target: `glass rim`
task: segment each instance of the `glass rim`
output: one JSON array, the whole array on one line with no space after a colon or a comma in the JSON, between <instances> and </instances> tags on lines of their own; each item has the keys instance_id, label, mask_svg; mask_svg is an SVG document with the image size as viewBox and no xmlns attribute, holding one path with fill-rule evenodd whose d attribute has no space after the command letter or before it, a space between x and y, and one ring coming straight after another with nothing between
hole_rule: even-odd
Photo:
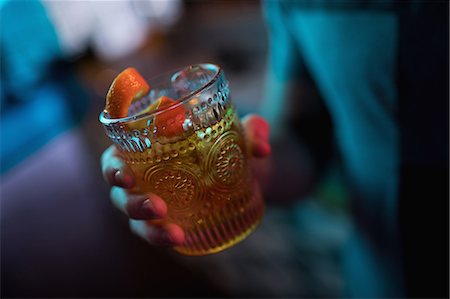
<instances>
[{"instance_id":1,"label":"glass rim","mask_svg":"<svg viewBox=\"0 0 450 299\"><path fill-rule=\"evenodd\" d=\"M222 68L216 64L210 63L198 63L179 68L175 70L162 73L153 77L149 79L149 81L167 75L172 74L172 76L186 69L203 66L201 67L213 69L216 71L213 77L206 83L200 87L194 90L188 94L178 99L176 104L166 107L161 108L148 112L136 115L119 118L110 118L106 117L106 112L104 109L100 114L99 119L102 124L107 125L115 124L120 123L124 123L138 121L174 109L188 102L195 95L205 90L215 83L218 80L222 73Z\"/></svg>"}]
</instances>

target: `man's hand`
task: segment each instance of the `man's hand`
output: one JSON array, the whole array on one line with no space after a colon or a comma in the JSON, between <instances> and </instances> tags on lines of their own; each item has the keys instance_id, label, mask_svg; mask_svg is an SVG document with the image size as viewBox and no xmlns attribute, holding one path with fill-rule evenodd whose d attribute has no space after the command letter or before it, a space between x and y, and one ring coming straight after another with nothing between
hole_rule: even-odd
<instances>
[{"instance_id":1,"label":"man's hand","mask_svg":"<svg viewBox=\"0 0 450 299\"><path fill-rule=\"evenodd\" d=\"M128 190L135 185L136 180L132 171L125 162L121 159L117 148L112 144L103 154L101 158L102 173L106 181L112 186L110 196L114 205L128 216L131 230L139 236L146 240L152 245L169 246L175 246L183 244L184 240L184 232L179 226L173 223L165 223L157 221L144 221L147 220L159 220L165 217L167 213L167 206L163 199L157 195L152 193L141 195L131 194ZM255 115L247 115L242 122L248 142L247 144L249 151L253 157L260 158L269 156L271 152L271 148L269 144L269 124L262 118Z\"/></svg>"}]
</instances>

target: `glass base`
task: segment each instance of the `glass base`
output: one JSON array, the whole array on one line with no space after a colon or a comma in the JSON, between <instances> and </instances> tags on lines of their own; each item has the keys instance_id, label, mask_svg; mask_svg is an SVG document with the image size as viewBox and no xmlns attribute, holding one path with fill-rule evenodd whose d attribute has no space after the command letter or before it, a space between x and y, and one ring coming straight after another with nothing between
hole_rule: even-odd
<instances>
[{"instance_id":1,"label":"glass base","mask_svg":"<svg viewBox=\"0 0 450 299\"><path fill-rule=\"evenodd\" d=\"M186 240L185 244L174 248L175 251L181 254L191 256L196 256L207 255L217 253L233 246L246 238L258 226L262 219L264 212L264 204L259 193L252 199L252 205L246 208L245 210L241 209L234 210L234 214L226 215L226 211L224 211L225 215L220 219L223 221L214 221L211 219L207 226L201 229L199 228L195 230L186 232Z\"/></svg>"}]
</instances>

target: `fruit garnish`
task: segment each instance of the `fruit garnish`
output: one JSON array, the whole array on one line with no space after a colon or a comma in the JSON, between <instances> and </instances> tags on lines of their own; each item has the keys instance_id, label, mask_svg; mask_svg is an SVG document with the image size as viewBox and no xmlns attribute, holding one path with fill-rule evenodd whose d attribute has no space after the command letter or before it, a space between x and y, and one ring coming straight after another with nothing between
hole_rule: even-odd
<instances>
[{"instance_id":1,"label":"fruit garnish","mask_svg":"<svg viewBox=\"0 0 450 299\"><path fill-rule=\"evenodd\" d=\"M173 108L168 108L174 105L178 102L166 96L162 96L145 110L148 112L153 111L158 109L167 108L163 111L161 113L157 114L155 119L154 124L156 128L156 134L160 136L173 137L184 133L183 124L186 118L185 113L186 111L182 104ZM149 110L150 106L153 109Z\"/></svg>"},{"instance_id":2,"label":"fruit garnish","mask_svg":"<svg viewBox=\"0 0 450 299\"><path fill-rule=\"evenodd\" d=\"M128 109L133 100L141 98L149 92L150 87L145 80L135 68L129 67L123 71L115 78L110 87L106 97L106 101L105 112L107 112L111 118L122 118L128 116Z\"/></svg>"}]
</instances>

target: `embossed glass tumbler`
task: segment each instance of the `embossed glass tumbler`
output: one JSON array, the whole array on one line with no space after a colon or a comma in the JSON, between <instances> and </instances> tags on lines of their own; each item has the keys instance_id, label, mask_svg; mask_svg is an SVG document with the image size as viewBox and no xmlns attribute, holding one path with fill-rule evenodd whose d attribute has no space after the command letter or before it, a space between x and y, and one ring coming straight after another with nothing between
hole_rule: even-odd
<instances>
[{"instance_id":1,"label":"embossed glass tumbler","mask_svg":"<svg viewBox=\"0 0 450 299\"><path fill-rule=\"evenodd\" d=\"M165 200L168 206L168 216L164 221L173 222L184 228L186 242L174 250L186 255L203 255L218 252L230 247L242 240L252 232L259 223L263 215L264 205L260 192L250 172L247 160L249 156L240 122L229 95L229 84L221 68L211 64L200 64L187 67L174 73L164 74L149 81L151 91L148 95L132 103L128 112L128 117L120 119L111 119L103 112L100 116L100 120L104 127L107 135L118 147L123 158L133 170L137 179L137 185L131 192L140 193L153 192ZM147 108L163 96L176 100L175 104L152 111Z\"/></svg>"}]
</instances>

